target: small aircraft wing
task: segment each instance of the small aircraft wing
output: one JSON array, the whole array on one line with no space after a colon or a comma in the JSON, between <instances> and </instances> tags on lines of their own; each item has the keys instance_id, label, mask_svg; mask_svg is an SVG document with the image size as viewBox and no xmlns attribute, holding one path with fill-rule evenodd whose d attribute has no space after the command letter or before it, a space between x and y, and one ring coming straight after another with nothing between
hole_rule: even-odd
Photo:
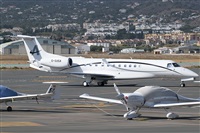
<instances>
[{"instance_id":1,"label":"small aircraft wing","mask_svg":"<svg viewBox=\"0 0 200 133\"><path fill-rule=\"evenodd\" d=\"M107 102L110 103L123 104L120 100L110 99L106 98L102 98L93 96L91 96L88 94L81 94L83 95L78 96L82 98L94 100Z\"/></svg>"},{"instance_id":2,"label":"small aircraft wing","mask_svg":"<svg viewBox=\"0 0 200 133\"><path fill-rule=\"evenodd\" d=\"M47 101L57 99L59 99L60 95L60 94L59 90L55 88L55 85L51 84L47 90L46 93L36 94L29 94L17 93L19 94L15 96L1 97L0 99L0 103L7 102L19 101L24 100L43 100Z\"/></svg>"},{"instance_id":3,"label":"small aircraft wing","mask_svg":"<svg viewBox=\"0 0 200 133\"><path fill-rule=\"evenodd\" d=\"M0 103L7 102L19 101L24 100L30 100L45 99L50 97L54 94L52 93L47 93L49 94L43 93L45 94L36 94L24 95L18 96L4 97L0 98Z\"/></svg>"},{"instance_id":4,"label":"small aircraft wing","mask_svg":"<svg viewBox=\"0 0 200 133\"><path fill-rule=\"evenodd\" d=\"M115 77L113 75L105 74L101 74L97 73L99 74L91 73L84 73L74 72L70 72L65 74L77 75L81 75L85 76L89 75L89 76L98 78L99 79L103 78L104 79L112 79Z\"/></svg>"},{"instance_id":5,"label":"small aircraft wing","mask_svg":"<svg viewBox=\"0 0 200 133\"><path fill-rule=\"evenodd\" d=\"M200 101L196 101L198 102L188 102L174 103L161 104L157 104L153 105L153 107L158 108L166 108L164 107L168 108L173 107L177 107L184 106L191 107L196 106L194 107L199 106L200 108Z\"/></svg>"}]
</instances>

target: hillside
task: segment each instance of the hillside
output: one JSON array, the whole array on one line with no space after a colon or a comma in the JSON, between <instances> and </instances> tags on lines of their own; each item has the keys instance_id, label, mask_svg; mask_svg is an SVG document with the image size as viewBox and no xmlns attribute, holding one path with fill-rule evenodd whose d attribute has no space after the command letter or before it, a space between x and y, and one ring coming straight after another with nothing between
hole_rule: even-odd
<instances>
[{"instance_id":1,"label":"hillside","mask_svg":"<svg viewBox=\"0 0 200 133\"><path fill-rule=\"evenodd\" d=\"M183 22L190 25L194 27L200 26L200 21L199 17L200 13L200 0L164 0L167 2L163 2L163 0L89 0L40 0L2 0L0 7L1 12L2 26L6 25L19 26L23 27L30 26L32 27L37 26L43 26L54 23L77 23L81 24L85 22L112 22L119 23L131 20L130 19L129 16L133 16L133 19L139 19L141 15L145 15L148 17L153 17L150 23L158 22L158 20L163 23L173 22L175 21L179 22Z\"/></svg>"}]
</instances>

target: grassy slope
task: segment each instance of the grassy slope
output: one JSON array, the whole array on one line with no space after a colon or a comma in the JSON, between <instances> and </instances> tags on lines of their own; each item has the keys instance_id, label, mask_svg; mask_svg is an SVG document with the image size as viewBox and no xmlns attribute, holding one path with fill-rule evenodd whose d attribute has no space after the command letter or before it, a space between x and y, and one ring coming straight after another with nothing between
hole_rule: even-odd
<instances>
[{"instance_id":1,"label":"grassy slope","mask_svg":"<svg viewBox=\"0 0 200 133\"><path fill-rule=\"evenodd\" d=\"M105 54L93 54L79 55L77 56L81 56L91 58L112 58L127 59L131 59L129 58L136 59L158 59L173 60L177 62L200 62L200 54L180 55L179 54L175 55L159 55L143 53L141 54L137 53L139 54L115 54L111 55ZM1 55L0 58L0 63L3 64L27 64L28 58L26 55ZM72 56L71 54L70 56Z\"/></svg>"}]
</instances>

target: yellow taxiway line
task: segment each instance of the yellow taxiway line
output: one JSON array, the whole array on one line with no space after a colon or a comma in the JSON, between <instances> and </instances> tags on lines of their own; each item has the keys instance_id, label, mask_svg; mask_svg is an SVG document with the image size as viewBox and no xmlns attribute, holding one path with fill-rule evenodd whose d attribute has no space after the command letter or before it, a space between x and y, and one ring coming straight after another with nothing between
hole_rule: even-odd
<instances>
[{"instance_id":1,"label":"yellow taxiway line","mask_svg":"<svg viewBox=\"0 0 200 133\"><path fill-rule=\"evenodd\" d=\"M42 125L37 123L29 122L0 122L0 127L17 127L30 126L44 126Z\"/></svg>"}]
</instances>

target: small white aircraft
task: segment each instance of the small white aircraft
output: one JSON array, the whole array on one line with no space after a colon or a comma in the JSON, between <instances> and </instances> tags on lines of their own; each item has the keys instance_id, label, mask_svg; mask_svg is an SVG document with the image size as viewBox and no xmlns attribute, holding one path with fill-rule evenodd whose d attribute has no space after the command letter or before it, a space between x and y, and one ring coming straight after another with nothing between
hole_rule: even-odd
<instances>
[{"instance_id":1,"label":"small white aircraft","mask_svg":"<svg viewBox=\"0 0 200 133\"><path fill-rule=\"evenodd\" d=\"M198 77L198 74L188 69L182 67L178 64L173 61L169 60L145 60L139 59L135 60L131 59L101 59L95 58L73 57L66 57L59 55L55 55L44 51L40 44L35 36L18 35L17 37L21 38L24 42L27 53L29 59L30 67L42 71L63 73L85 78L85 81L83 82L83 86L88 86L93 82L91 81L96 81L99 86L102 86L107 83L108 80L114 80L137 79L153 78L168 77L186 77L186 79L181 80L181 86L184 87L185 85L184 81L195 80L195 77Z\"/></svg>"},{"instance_id":2,"label":"small white aircraft","mask_svg":"<svg viewBox=\"0 0 200 133\"><path fill-rule=\"evenodd\" d=\"M30 94L20 93L13 90L5 86L1 85L0 86L0 103L5 103L7 106L7 111L12 111L12 107L7 105L8 102L20 101L25 100L36 100L38 104L38 100L49 101L47 102L61 98L60 97L60 93L58 89L56 89L56 85L52 84L51 84L46 92L47 93L37 94Z\"/></svg>"},{"instance_id":3,"label":"small white aircraft","mask_svg":"<svg viewBox=\"0 0 200 133\"><path fill-rule=\"evenodd\" d=\"M140 116L139 111L142 108L161 108L165 109L168 113L167 113L166 117L169 119L174 119L179 117L178 114L173 113L166 110L173 107L179 107L183 106L192 107L200 107L200 99L198 99L188 98L180 95L167 88L163 87L155 86L148 86L142 87L136 90L135 92L131 93L121 93L116 85L114 84L115 89L118 94L116 98L119 100L91 96L88 94L83 94L78 97L95 100L109 102L107 103L112 103L121 104L125 106L128 112L124 114L124 117L130 120L132 119Z\"/></svg>"}]
</instances>

